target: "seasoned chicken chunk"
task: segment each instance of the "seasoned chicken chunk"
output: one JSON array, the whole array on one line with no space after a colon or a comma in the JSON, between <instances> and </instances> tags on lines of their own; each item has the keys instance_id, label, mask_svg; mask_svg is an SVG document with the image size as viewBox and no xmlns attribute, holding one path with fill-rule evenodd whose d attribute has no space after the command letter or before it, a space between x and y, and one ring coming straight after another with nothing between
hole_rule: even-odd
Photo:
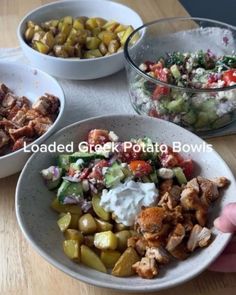
<instances>
[{"instance_id":1,"label":"seasoned chicken chunk","mask_svg":"<svg viewBox=\"0 0 236 295\"><path fill-rule=\"evenodd\" d=\"M169 209L171 210L177 205L177 201L174 198L169 192L166 192L161 198L159 202L158 203L159 206L163 206L161 205L166 204Z\"/></svg>"},{"instance_id":2,"label":"seasoned chicken chunk","mask_svg":"<svg viewBox=\"0 0 236 295\"><path fill-rule=\"evenodd\" d=\"M0 148L1 148L8 144L8 143L10 139L10 138L6 133L4 130L0 129Z\"/></svg>"},{"instance_id":3,"label":"seasoned chicken chunk","mask_svg":"<svg viewBox=\"0 0 236 295\"><path fill-rule=\"evenodd\" d=\"M37 111L41 113L43 115L55 114L56 111L57 113L60 104L58 98L52 95L48 94L45 94L47 95L41 97L33 104L32 108Z\"/></svg>"},{"instance_id":4,"label":"seasoned chicken chunk","mask_svg":"<svg viewBox=\"0 0 236 295\"><path fill-rule=\"evenodd\" d=\"M217 177L219 178L214 178L212 181L216 184L218 188L223 188L227 186L228 184L229 186L230 181L225 177Z\"/></svg>"},{"instance_id":5,"label":"seasoned chicken chunk","mask_svg":"<svg viewBox=\"0 0 236 295\"><path fill-rule=\"evenodd\" d=\"M163 247L148 247L146 251L146 252L145 256L149 258L154 258L157 262L161 264L165 264L169 263L170 259L170 257L167 253Z\"/></svg>"},{"instance_id":6,"label":"seasoned chicken chunk","mask_svg":"<svg viewBox=\"0 0 236 295\"><path fill-rule=\"evenodd\" d=\"M14 106L16 102L16 97L11 93L7 93L2 100L2 102L1 103L4 108L10 108Z\"/></svg>"},{"instance_id":7,"label":"seasoned chicken chunk","mask_svg":"<svg viewBox=\"0 0 236 295\"><path fill-rule=\"evenodd\" d=\"M132 267L133 270L141 277L147 279L151 279L155 277L158 273L158 270L157 265L154 258L143 257L141 260L141 261L136 262Z\"/></svg>"},{"instance_id":8,"label":"seasoned chicken chunk","mask_svg":"<svg viewBox=\"0 0 236 295\"><path fill-rule=\"evenodd\" d=\"M34 130L32 126L30 125L17 129L9 129L9 133L14 142L18 139L25 136L26 137L33 137L34 135Z\"/></svg>"},{"instance_id":9,"label":"seasoned chicken chunk","mask_svg":"<svg viewBox=\"0 0 236 295\"><path fill-rule=\"evenodd\" d=\"M183 260L187 259L190 254L187 248L185 243L183 242L179 244L176 248L169 252L172 256L178 260Z\"/></svg>"},{"instance_id":10,"label":"seasoned chicken chunk","mask_svg":"<svg viewBox=\"0 0 236 295\"><path fill-rule=\"evenodd\" d=\"M185 236L185 229L182 224L178 223L171 234L169 235L166 247L167 251L171 252L172 251L180 244Z\"/></svg>"},{"instance_id":11,"label":"seasoned chicken chunk","mask_svg":"<svg viewBox=\"0 0 236 295\"><path fill-rule=\"evenodd\" d=\"M34 129L36 134L39 136L43 135L48 129L52 126L53 122L50 118L46 117L40 117L38 118L37 118L31 121L33 124Z\"/></svg>"},{"instance_id":12,"label":"seasoned chicken chunk","mask_svg":"<svg viewBox=\"0 0 236 295\"><path fill-rule=\"evenodd\" d=\"M211 230L208 229L208 228L200 226L201 225L196 224L193 228L190 235L189 239L187 243L187 247L189 251L193 252L197 247L203 247L207 246L210 242L211 238Z\"/></svg>"},{"instance_id":13,"label":"seasoned chicken chunk","mask_svg":"<svg viewBox=\"0 0 236 295\"><path fill-rule=\"evenodd\" d=\"M194 190L198 193L200 192L200 189L199 184L197 180L197 178L194 178L189 181L188 182L186 185L186 188L190 188Z\"/></svg>"},{"instance_id":14,"label":"seasoned chicken chunk","mask_svg":"<svg viewBox=\"0 0 236 295\"><path fill-rule=\"evenodd\" d=\"M219 192L217 186L214 182L207 179L201 177L197 177L198 182L200 187L201 193L200 199L201 199L202 204L203 204L208 207L210 206L212 202L216 200L219 196Z\"/></svg>"}]
</instances>

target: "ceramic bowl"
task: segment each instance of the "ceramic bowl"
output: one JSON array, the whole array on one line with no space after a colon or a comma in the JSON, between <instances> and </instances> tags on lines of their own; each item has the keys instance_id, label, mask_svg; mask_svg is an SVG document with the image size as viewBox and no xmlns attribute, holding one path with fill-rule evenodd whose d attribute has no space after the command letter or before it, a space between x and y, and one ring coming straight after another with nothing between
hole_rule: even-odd
<instances>
[{"instance_id":1,"label":"ceramic bowl","mask_svg":"<svg viewBox=\"0 0 236 295\"><path fill-rule=\"evenodd\" d=\"M0 62L0 82L6 84L16 95L21 96L26 96L32 103L39 97L47 93L53 94L59 98L60 102L60 108L59 113L54 123L50 129L44 134L33 142L32 144L40 144L51 134L56 131L62 120L64 110L65 100L63 91L58 82L47 74L33 67L11 63ZM15 173L19 172L23 167L30 155L29 153L25 153L23 149L13 152L0 157L0 178L6 177ZM29 147L32 145L30 143Z\"/></svg>"},{"instance_id":2,"label":"ceramic bowl","mask_svg":"<svg viewBox=\"0 0 236 295\"><path fill-rule=\"evenodd\" d=\"M74 17L81 16L95 17L95 16L104 18L108 20L115 20L123 24L131 25L135 28L137 28L143 24L142 20L138 14L128 7L121 4L110 1L98 0L71 0L67 1L59 1L42 6L28 13L22 20L19 25L17 32L19 42L24 53L31 63L38 68L43 70L52 75L60 78L78 80L84 80L100 78L110 75L121 70L124 66L123 51L113 54L112 55L94 59L76 59L74 58L68 59L44 55L33 49L25 42L23 36L26 26L26 21L31 20L37 23L52 19L57 19L69 15Z\"/></svg>"},{"instance_id":3,"label":"ceramic bowl","mask_svg":"<svg viewBox=\"0 0 236 295\"><path fill-rule=\"evenodd\" d=\"M165 288L169 288L191 279L203 271L222 251L230 239L230 234L223 234L217 231L213 226L213 221L218 215L221 209L228 203L234 201L235 197L236 186L234 178L230 170L226 164L216 152L212 150L211 152L190 152L185 156L190 156L197 164L196 174L211 178L218 176L224 176L231 180L231 184L222 197L215 205L214 209L210 212L208 225L213 231L215 238L210 246L195 252L190 258L184 261L173 263L167 266L156 279L150 280L146 280L136 276L125 278L120 278L98 272L83 265L74 263L65 256L62 249L63 236L58 229L57 222L57 214L50 209L50 202L54 196L53 192L48 191L41 178L39 171L55 163L55 154L47 153L41 153L35 154L30 158L22 172L17 186L16 195L16 210L18 222L23 233L26 238L36 251L51 264L73 277L84 282L98 286L110 288L119 290L123 292L130 291L137 293L142 292L157 291ZM153 141L162 142L171 145L174 141L179 141L183 144L191 144L199 146L204 146L204 141L195 135L178 126L166 121L146 117L131 115L115 115L113 116L105 116L86 120L70 125L55 134L45 142L48 144L55 142L65 144L72 142L77 143L85 139L88 131L94 128L108 128L120 136L120 140L128 140L131 138L149 136Z\"/></svg>"}]
</instances>

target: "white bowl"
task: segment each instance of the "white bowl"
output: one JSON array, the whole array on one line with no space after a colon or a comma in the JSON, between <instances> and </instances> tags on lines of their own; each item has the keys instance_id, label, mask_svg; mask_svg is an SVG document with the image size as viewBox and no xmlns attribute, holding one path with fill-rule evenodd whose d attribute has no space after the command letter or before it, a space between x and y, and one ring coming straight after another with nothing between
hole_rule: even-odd
<instances>
[{"instance_id":1,"label":"white bowl","mask_svg":"<svg viewBox=\"0 0 236 295\"><path fill-rule=\"evenodd\" d=\"M39 173L40 170L51 165L55 164L55 154L46 153L34 154L27 163L19 179L16 192L16 210L18 222L26 238L39 254L56 267L75 278L94 285L125 291L131 291L136 293L141 292L155 291L174 286L190 279L202 272L221 252L229 241L231 235L218 232L213 226L213 220L218 216L219 212L226 204L235 200L235 195L236 187L235 180L229 168L218 154L214 151L204 153L190 152L189 155L199 165L195 173L210 178L218 176L224 176L230 179L231 183L228 189L224 192L223 197L218 200L213 208L209 213L209 221L208 225L213 231L215 238L210 246L195 252L191 257L184 261L176 263L172 263L164 268L156 279L150 280L146 280L136 276L127 278L120 278L98 272L83 265L74 263L65 256L62 249L63 236L59 230L56 222L57 218L57 214L50 209L50 203L55 194L47 189ZM64 144L74 141L75 144L85 139L89 130L93 128L100 128L113 130L119 135L121 140L126 140L142 136L150 136L152 140L164 143L171 144L175 141L180 141L184 144L188 143L199 145L204 144L204 141L195 135L176 125L165 121L146 117L127 115L115 115L89 119L73 124L61 130L46 141L47 145L55 141Z\"/></svg>"},{"instance_id":2,"label":"white bowl","mask_svg":"<svg viewBox=\"0 0 236 295\"><path fill-rule=\"evenodd\" d=\"M82 80L95 79L107 76L117 72L124 67L123 51L113 54L110 56L93 59L86 59L82 60L73 58L74 59L67 59L45 55L38 52L30 47L24 40L23 36L26 26L26 21L31 20L38 23L55 18L60 18L67 15L70 15L74 17L81 16L85 16L92 17L96 16L104 18L108 20L115 20L123 24L131 25L135 28L137 28L143 24L142 20L136 12L124 5L110 1L100 0L71 0L69 1L61 1L48 4L40 7L28 13L19 24L17 33L21 48L26 56L34 66L45 71L50 74L57 77L67 79Z\"/></svg>"},{"instance_id":3,"label":"white bowl","mask_svg":"<svg viewBox=\"0 0 236 295\"><path fill-rule=\"evenodd\" d=\"M47 74L35 68L23 65L12 63L6 63L0 62L0 81L8 86L16 95L21 96L26 96L32 103L39 97L47 93L53 94L59 98L60 102L60 110L56 120L52 126L47 132L32 143L38 144L42 143L45 139L57 129L59 124L62 119L64 108L65 102L64 95L63 91L58 82ZM6 177L15 173L19 172L23 167L30 155L29 153L25 153L23 149L13 152L0 157L0 178ZM30 143L29 147L32 145Z\"/></svg>"}]
</instances>

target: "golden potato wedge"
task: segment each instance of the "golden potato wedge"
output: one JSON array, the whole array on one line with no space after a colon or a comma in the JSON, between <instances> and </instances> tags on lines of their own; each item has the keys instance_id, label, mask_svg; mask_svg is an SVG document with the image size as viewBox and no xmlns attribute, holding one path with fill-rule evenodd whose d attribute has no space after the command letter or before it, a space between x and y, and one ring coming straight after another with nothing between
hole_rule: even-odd
<instances>
[{"instance_id":1,"label":"golden potato wedge","mask_svg":"<svg viewBox=\"0 0 236 295\"><path fill-rule=\"evenodd\" d=\"M113 268L120 257L121 255L121 253L115 250L105 250L101 251L100 257L102 261L107 268Z\"/></svg>"},{"instance_id":2,"label":"golden potato wedge","mask_svg":"<svg viewBox=\"0 0 236 295\"><path fill-rule=\"evenodd\" d=\"M82 212L80 207L76 205L72 205L68 204L69 205L64 205L60 203L59 202L57 198L53 199L53 200L51 204L51 208L57 212L60 213L65 213L70 212L72 214L76 214L80 216L82 215Z\"/></svg>"},{"instance_id":3,"label":"golden potato wedge","mask_svg":"<svg viewBox=\"0 0 236 295\"><path fill-rule=\"evenodd\" d=\"M78 224L79 230L84 234L91 234L96 232L97 228L97 226L95 220L91 214L89 213L87 213L80 217Z\"/></svg>"},{"instance_id":4,"label":"golden potato wedge","mask_svg":"<svg viewBox=\"0 0 236 295\"><path fill-rule=\"evenodd\" d=\"M91 33L92 31L92 36L95 37L97 37L100 32L102 31L100 27L97 27L93 29L92 29Z\"/></svg>"},{"instance_id":5,"label":"golden potato wedge","mask_svg":"<svg viewBox=\"0 0 236 295\"><path fill-rule=\"evenodd\" d=\"M127 28L127 26L120 24L119 24L114 31L116 33L122 32L123 31L124 32Z\"/></svg>"},{"instance_id":6,"label":"golden potato wedge","mask_svg":"<svg viewBox=\"0 0 236 295\"><path fill-rule=\"evenodd\" d=\"M85 23L85 28L89 30L91 30L97 27L98 25L96 19L97 18L88 18L86 22Z\"/></svg>"},{"instance_id":7,"label":"golden potato wedge","mask_svg":"<svg viewBox=\"0 0 236 295\"><path fill-rule=\"evenodd\" d=\"M33 38L34 34L34 28L33 27L29 27L29 29L28 27L24 34L26 41L31 42Z\"/></svg>"},{"instance_id":8,"label":"golden potato wedge","mask_svg":"<svg viewBox=\"0 0 236 295\"><path fill-rule=\"evenodd\" d=\"M140 258L137 253L133 248L129 247L130 248L127 248L123 254L122 254L112 270L112 275L120 277L126 277L134 275L135 273L132 268L132 265L138 261L140 260Z\"/></svg>"},{"instance_id":9,"label":"golden potato wedge","mask_svg":"<svg viewBox=\"0 0 236 295\"><path fill-rule=\"evenodd\" d=\"M63 22L61 29L61 34L65 35L65 39L66 38L68 37L70 33L72 28L72 24L64 23Z\"/></svg>"},{"instance_id":10,"label":"golden potato wedge","mask_svg":"<svg viewBox=\"0 0 236 295\"><path fill-rule=\"evenodd\" d=\"M27 28L34 28L36 25L36 23L30 20L29 21L28 20L26 24Z\"/></svg>"},{"instance_id":11,"label":"golden potato wedge","mask_svg":"<svg viewBox=\"0 0 236 295\"><path fill-rule=\"evenodd\" d=\"M114 226L110 223L106 221L105 221L95 218L95 220L97 227L97 231L100 232L107 231L111 231L113 227Z\"/></svg>"},{"instance_id":12,"label":"golden potato wedge","mask_svg":"<svg viewBox=\"0 0 236 295\"><path fill-rule=\"evenodd\" d=\"M124 45L126 41L130 35L134 30L132 26L128 26L127 28L120 39L121 44Z\"/></svg>"},{"instance_id":13,"label":"golden potato wedge","mask_svg":"<svg viewBox=\"0 0 236 295\"><path fill-rule=\"evenodd\" d=\"M50 31L48 32L47 32L41 40L41 42L42 42L48 46L50 50L52 49L55 43L54 37L52 33Z\"/></svg>"},{"instance_id":14,"label":"golden potato wedge","mask_svg":"<svg viewBox=\"0 0 236 295\"><path fill-rule=\"evenodd\" d=\"M103 43L107 46L109 45L110 41L115 40L117 38L116 34L115 34L112 32L107 31L103 31L98 34L98 38L102 40Z\"/></svg>"},{"instance_id":15,"label":"golden potato wedge","mask_svg":"<svg viewBox=\"0 0 236 295\"><path fill-rule=\"evenodd\" d=\"M129 230L129 227L121 223L115 223L114 228L116 232L122 231L125 230Z\"/></svg>"},{"instance_id":16,"label":"golden potato wedge","mask_svg":"<svg viewBox=\"0 0 236 295\"><path fill-rule=\"evenodd\" d=\"M65 42L67 38L67 35L62 33L59 33L56 35L54 40L56 45L63 45Z\"/></svg>"},{"instance_id":17,"label":"golden potato wedge","mask_svg":"<svg viewBox=\"0 0 236 295\"><path fill-rule=\"evenodd\" d=\"M99 257L88 247L84 245L82 245L81 248L81 262L85 265L98 271L105 273L107 273L107 270L105 266Z\"/></svg>"},{"instance_id":18,"label":"golden potato wedge","mask_svg":"<svg viewBox=\"0 0 236 295\"><path fill-rule=\"evenodd\" d=\"M77 262L79 262L80 258L80 245L78 240L65 240L63 243L63 248L65 255L74 261Z\"/></svg>"},{"instance_id":19,"label":"golden potato wedge","mask_svg":"<svg viewBox=\"0 0 236 295\"><path fill-rule=\"evenodd\" d=\"M118 240L115 234L111 231L106 231L104 232L96 233L94 237L94 246L99 249L104 250L109 249L114 250L116 249L118 244Z\"/></svg>"},{"instance_id":20,"label":"golden potato wedge","mask_svg":"<svg viewBox=\"0 0 236 295\"><path fill-rule=\"evenodd\" d=\"M129 230L123 230L121 231L120 231L116 233L115 234L117 238L118 242L117 249L118 249L122 252L127 249L127 242L128 240L131 236L131 234Z\"/></svg>"},{"instance_id":21,"label":"golden potato wedge","mask_svg":"<svg viewBox=\"0 0 236 295\"><path fill-rule=\"evenodd\" d=\"M110 219L110 213L104 210L102 206L100 204L100 197L96 195L94 195L92 199L92 206L94 211L98 217L106 221L109 221Z\"/></svg>"},{"instance_id":22,"label":"golden potato wedge","mask_svg":"<svg viewBox=\"0 0 236 295\"><path fill-rule=\"evenodd\" d=\"M110 41L110 42L108 46L108 52L112 54L115 53L116 53L120 46L119 42L117 40L114 40Z\"/></svg>"},{"instance_id":23,"label":"golden potato wedge","mask_svg":"<svg viewBox=\"0 0 236 295\"><path fill-rule=\"evenodd\" d=\"M45 34L46 33L42 31L38 31L34 33L32 40L32 42L37 41L41 41L42 37L43 38Z\"/></svg>"},{"instance_id":24,"label":"golden potato wedge","mask_svg":"<svg viewBox=\"0 0 236 295\"><path fill-rule=\"evenodd\" d=\"M95 37L87 37L86 40L86 45L87 49L93 50L98 48L98 47L101 42L101 40L99 38Z\"/></svg>"},{"instance_id":25,"label":"golden potato wedge","mask_svg":"<svg viewBox=\"0 0 236 295\"><path fill-rule=\"evenodd\" d=\"M79 231L75 229L67 229L66 231L65 229L64 236L66 240L76 240L80 243L78 244L82 244L84 238L82 233Z\"/></svg>"},{"instance_id":26,"label":"golden potato wedge","mask_svg":"<svg viewBox=\"0 0 236 295\"><path fill-rule=\"evenodd\" d=\"M112 32L116 31L115 30L119 25L119 23L113 20L106 22L103 26L102 28L105 30Z\"/></svg>"},{"instance_id":27,"label":"golden potato wedge","mask_svg":"<svg viewBox=\"0 0 236 295\"><path fill-rule=\"evenodd\" d=\"M107 21L105 19L98 17L95 18L95 19L98 27L102 27Z\"/></svg>"},{"instance_id":28,"label":"golden potato wedge","mask_svg":"<svg viewBox=\"0 0 236 295\"><path fill-rule=\"evenodd\" d=\"M108 52L108 50L106 46L102 41L99 46L99 49L103 56L104 55Z\"/></svg>"},{"instance_id":29,"label":"golden potato wedge","mask_svg":"<svg viewBox=\"0 0 236 295\"><path fill-rule=\"evenodd\" d=\"M75 28L77 30L84 30L85 28L84 24L80 19L76 18L73 23L73 28Z\"/></svg>"},{"instance_id":30,"label":"golden potato wedge","mask_svg":"<svg viewBox=\"0 0 236 295\"><path fill-rule=\"evenodd\" d=\"M70 213L69 212L67 213L61 217L59 219L57 222L58 225L61 231L63 232L68 229L71 223L71 219L72 217Z\"/></svg>"},{"instance_id":31,"label":"golden potato wedge","mask_svg":"<svg viewBox=\"0 0 236 295\"><path fill-rule=\"evenodd\" d=\"M49 52L50 48L45 44L40 41L34 41L35 48L41 53L46 54Z\"/></svg>"},{"instance_id":32,"label":"golden potato wedge","mask_svg":"<svg viewBox=\"0 0 236 295\"><path fill-rule=\"evenodd\" d=\"M72 16L65 16L65 18L64 16L62 20L64 24L65 23L72 25L73 24L73 20Z\"/></svg>"}]
</instances>

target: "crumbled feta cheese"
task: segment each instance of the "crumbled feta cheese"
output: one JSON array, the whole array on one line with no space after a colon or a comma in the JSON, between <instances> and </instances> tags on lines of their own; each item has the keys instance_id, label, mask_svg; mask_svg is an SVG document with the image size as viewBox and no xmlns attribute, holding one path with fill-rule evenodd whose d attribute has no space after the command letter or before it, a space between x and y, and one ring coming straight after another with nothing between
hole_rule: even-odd
<instances>
[{"instance_id":1,"label":"crumbled feta cheese","mask_svg":"<svg viewBox=\"0 0 236 295\"><path fill-rule=\"evenodd\" d=\"M146 71L148 68L146 64L142 63L141 65L140 63L139 69L142 71Z\"/></svg>"},{"instance_id":2,"label":"crumbled feta cheese","mask_svg":"<svg viewBox=\"0 0 236 295\"><path fill-rule=\"evenodd\" d=\"M121 167L123 168L127 167L128 164L126 163L121 163Z\"/></svg>"},{"instance_id":3,"label":"crumbled feta cheese","mask_svg":"<svg viewBox=\"0 0 236 295\"><path fill-rule=\"evenodd\" d=\"M108 169L108 167L103 167L102 170L102 174L105 175Z\"/></svg>"},{"instance_id":4,"label":"crumbled feta cheese","mask_svg":"<svg viewBox=\"0 0 236 295\"><path fill-rule=\"evenodd\" d=\"M89 184L88 180L83 180L82 183L83 192L84 191L86 192L89 191Z\"/></svg>"},{"instance_id":5,"label":"crumbled feta cheese","mask_svg":"<svg viewBox=\"0 0 236 295\"><path fill-rule=\"evenodd\" d=\"M113 131L110 131L108 135L110 140L114 142L116 142L120 139L119 138Z\"/></svg>"},{"instance_id":6,"label":"crumbled feta cheese","mask_svg":"<svg viewBox=\"0 0 236 295\"><path fill-rule=\"evenodd\" d=\"M83 159L78 159L76 162L77 165L82 165L84 163Z\"/></svg>"}]
</instances>

